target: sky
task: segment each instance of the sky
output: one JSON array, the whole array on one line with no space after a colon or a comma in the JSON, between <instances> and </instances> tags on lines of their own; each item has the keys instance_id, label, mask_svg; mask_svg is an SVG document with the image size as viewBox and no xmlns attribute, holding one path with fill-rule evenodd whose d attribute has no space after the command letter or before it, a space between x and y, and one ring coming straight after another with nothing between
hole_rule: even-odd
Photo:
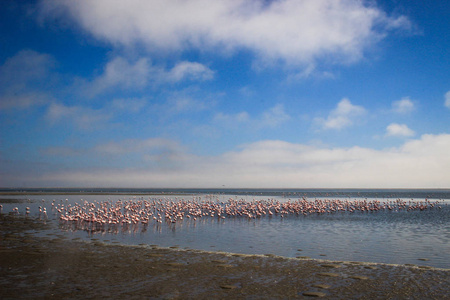
<instances>
[{"instance_id":1,"label":"sky","mask_svg":"<svg viewBox=\"0 0 450 300\"><path fill-rule=\"evenodd\" d=\"M85 0L69 1L50 0L46 1L1 1L0 9L0 187L268 188L450 188L450 5L447 1L395 0L365 1L343 0L142 0Z\"/></svg>"}]
</instances>

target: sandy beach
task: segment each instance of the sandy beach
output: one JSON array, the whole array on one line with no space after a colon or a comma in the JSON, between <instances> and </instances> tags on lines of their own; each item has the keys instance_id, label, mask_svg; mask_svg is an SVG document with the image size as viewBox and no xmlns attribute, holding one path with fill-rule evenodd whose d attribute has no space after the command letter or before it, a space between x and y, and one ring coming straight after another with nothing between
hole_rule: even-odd
<instances>
[{"instance_id":1,"label":"sandy beach","mask_svg":"<svg viewBox=\"0 0 450 300\"><path fill-rule=\"evenodd\" d=\"M153 245L125 246L101 242L93 239L89 242L67 239L62 235L51 235L36 238L36 233L45 228L45 223L26 217L3 214L0 218L1 237L0 248L0 299L39 298L69 299L73 298L164 299L280 299L319 297L337 299L449 299L450 283L450 270L435 269L423 266L401 266L365 263L320 261L303 258L287 258L270 255L244 255L227 253L198 251L193 249L163 248Z\"/></svg>"}]
</instances>

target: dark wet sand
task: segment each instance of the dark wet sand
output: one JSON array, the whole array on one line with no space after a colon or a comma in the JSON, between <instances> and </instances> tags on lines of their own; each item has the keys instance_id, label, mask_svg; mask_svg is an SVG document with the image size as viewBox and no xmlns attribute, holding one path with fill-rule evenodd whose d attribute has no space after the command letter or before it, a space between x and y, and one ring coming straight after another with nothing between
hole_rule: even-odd
<instances>
[{"instance_id":1,"label":"dark wet sand","mask_svg":"<svg viewBox=\"0 0 450 300\"><path fill-rule=\"evenodd\" d=\"M61 235L52 235L41 238L35 237L34 233L46 227L38 221L4 214L0 216L0 299L32 298L49 299L110 298L121 299L283 299L322 297L330 299L450 299L450 270L434 269L415 266L400 266L343 262L329 262L305 259L282 258L273 255L259 256L236 255L174 248L170 249L147 245L132 247L101 243L97 241L87 242L66 239Z\"/></svg>"}]
</instances>

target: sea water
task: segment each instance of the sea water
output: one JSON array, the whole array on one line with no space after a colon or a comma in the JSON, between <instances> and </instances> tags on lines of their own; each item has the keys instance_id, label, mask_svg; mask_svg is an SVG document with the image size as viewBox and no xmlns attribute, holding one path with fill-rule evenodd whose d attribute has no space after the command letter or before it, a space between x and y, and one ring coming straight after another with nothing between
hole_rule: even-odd
<instances>
[{"instance_id":1,"label":"sea water","mask_svg":"<svg viewBox=\"0 0 450 300\"><path fill-rule=\"evenodd\" d=\"M58 232L70 239L99 240L108 243L131 245L158 245L162 247L174 247L248 254L271 254L289 257L306 257L317 259L397 264L415 264L450 269L450 189L430 190L341 190L325 190L321 189L311 190L249 189L233 190L229 189L175 190L124 190L114 189L66 190L32 190L27 192L40 192L40 195L0 195L4 213L12 212L16 206L20 214L24 215L28 206L30 210L29 217L45 217L39 211L39 207L47 209L46 221L53 227L47 232L35 233L43 235ZM151 222L146 226L141 225L120 227L116 230L87 230L68 225L60 221L52 203L68 205L88 203L151 200L175 201L206 201L225 202L231 199L248 201L271 200L283 202L304 199L308 201L331 199L354 201L393 201L397 200L423 202L427 199L431 202L439 202L435 207L424 210L385 210L373 212L339 212L328 214L289 215L283 218L278 215L268 216L252 219L241 217L228 217L224 219L205 217L195 220L186 218L175 223L165 222L161 223ZM70 194L49 195L54 192Z\"/></svg>"}]
</instances>

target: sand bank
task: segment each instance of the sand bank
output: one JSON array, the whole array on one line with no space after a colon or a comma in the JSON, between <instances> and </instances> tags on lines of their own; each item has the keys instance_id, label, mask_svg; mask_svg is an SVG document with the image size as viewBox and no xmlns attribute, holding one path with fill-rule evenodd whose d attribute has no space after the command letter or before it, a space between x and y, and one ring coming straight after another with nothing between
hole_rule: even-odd
<instances>
[{"instance_id":1,"label":"sand bank","mask_svg":"<svg viewBox=\"0 0 450 300\"><path fill-rule=\"evenodd\" d=\"M161 248L155 245L125 246L101 243L95 240L88 242L67 239L62 235L51 235L44 237L36 237L35 233L45 228L45 224L36 220L2 214L0 218L0 299L32 298L66 298L167 299L279 299L322 297L338 299L449 299L450 285L450 270L446 270L415 266L400 266L346 262L327 262L314 260L285 258L272 255L244 255L173 248Z\"/></svg>"}]
</instances>

